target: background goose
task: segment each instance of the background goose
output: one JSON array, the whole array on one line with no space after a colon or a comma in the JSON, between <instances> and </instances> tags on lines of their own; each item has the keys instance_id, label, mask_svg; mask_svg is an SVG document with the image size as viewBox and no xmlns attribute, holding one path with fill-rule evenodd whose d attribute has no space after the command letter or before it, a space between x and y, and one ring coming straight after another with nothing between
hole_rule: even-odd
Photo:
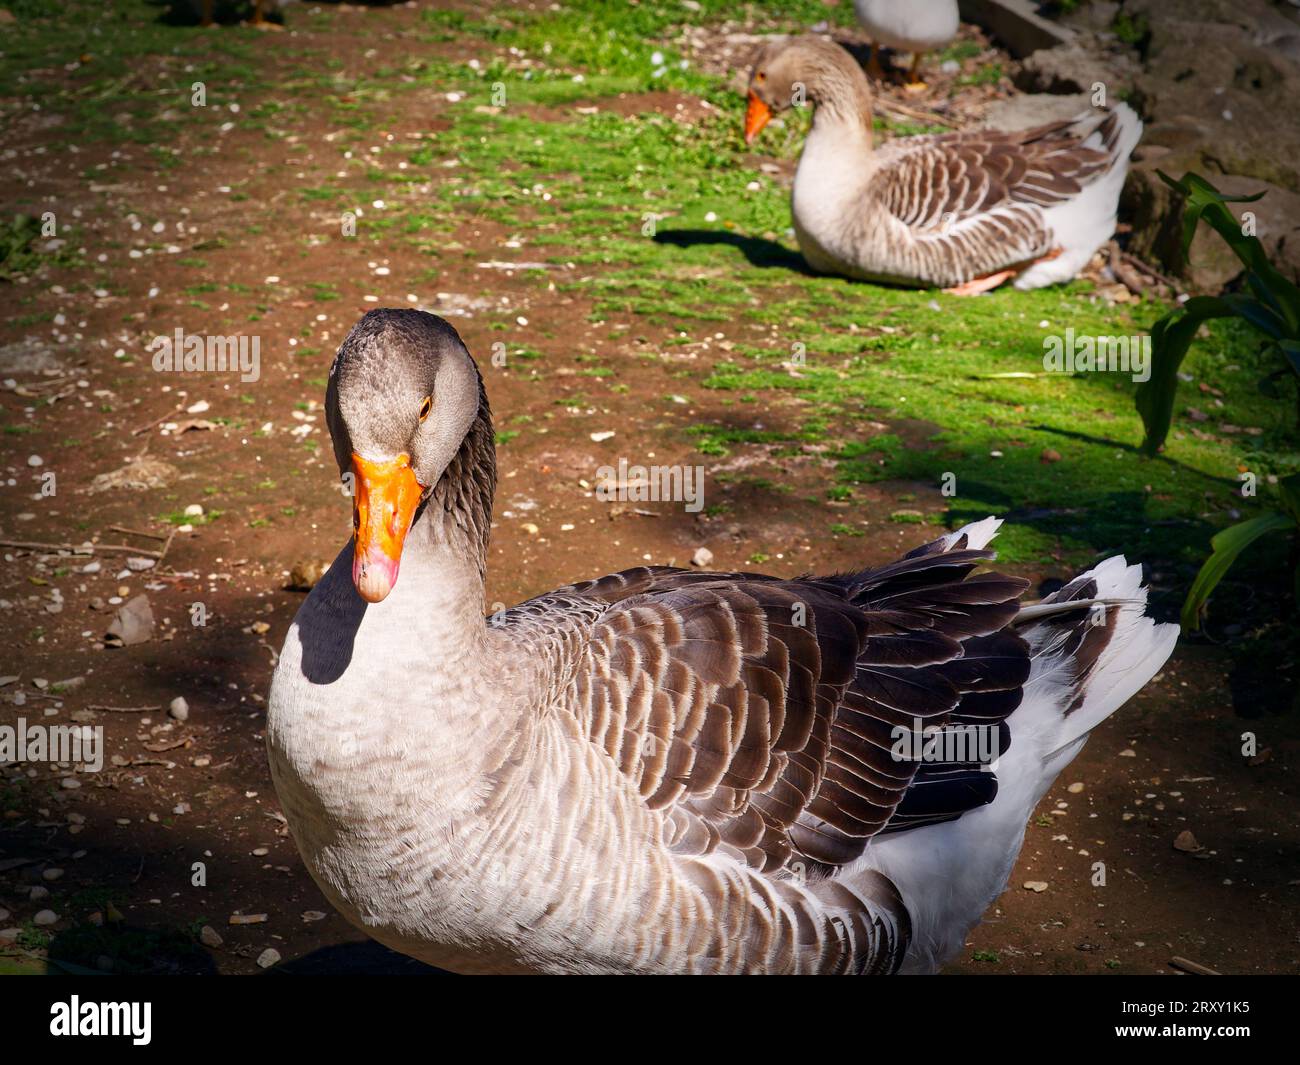
<instances>
[{"instance_id":1,"label":"background goose","mask_svg":"<svg viewBox=\"0 0 1300 1065\"><path fill-rule=\"evenodd\" d=\"M853 0L857 19L873 40L872 58L873 72L878 78L884 76L877 53L881 46L914 54L908 78L910 83L924 88L917 75L922 53L944 46L955 37L959 28L958 0Z\"/></svg>"},{"instance_id":2,"label":"background goose","mask_svg":"<svg viewBox=\"0 0 1300 1065\"><path fill-rule=\"evenodd\" d=\"M816 109L795 177L792 200L793 225L803 256L814 270L870 280L949 287L960 295L985 291L1014 276L1016 288L1029 289L1072 279L1114 232L1118 198L1142 125L1127 104L1018 132L979 131L899 138L873 148L870 86L864 73L845 50L825 38L804 36L773 42L759 54L750 81L744 137L751 143L773 114L805 99Z\"/></svg>"},{"instance_id":3,"label":"background goose","mask_svg":"<svg viewBox=\"0 0 1300 1065\"><path fill-rule=\"evenodd\" d=\"M305 863L327 898L353 923L388 946L440 967L467 972L884 972L933 970L962 946L966 933L1006 884L1032 807L1096 725L1142 687L1171 653L1176 630L1146 618L1139 568L1112 557L1037 606L1020 606L1025 580L975 571L999 522L984 519L876 570L801 580L645 566L563 588L484 620L484 570L495 478L493 430L480 374L454 329L439 317L410 309L370 311L347 336L330 371L326 411L340 470L355 477L354 536L304 603L287 636L269 696L267 745L275 787ZM951 738L976 725L996 741L997 765L929 761L896 745L922 725Z\"/></svg>"}]
</instances>

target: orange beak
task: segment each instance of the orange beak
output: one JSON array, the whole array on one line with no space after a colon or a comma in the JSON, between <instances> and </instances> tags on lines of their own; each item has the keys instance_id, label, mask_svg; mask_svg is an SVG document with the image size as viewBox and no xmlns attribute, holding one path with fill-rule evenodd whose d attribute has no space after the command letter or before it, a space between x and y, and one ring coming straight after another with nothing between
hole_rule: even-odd
<instances>
[{"instance_id":1,"label":"orange beak","mask_svg":"<svg viewBox=\"0 0 1300 1065\"><path fill-rule=\"evenodd\" d=\"M354 542L353 581L360 595L369 602L378 603L390 593L397 579L404 542L423 492L410 465L410 458L405 452L388 462L371 462L353 452L352 461L355 483L354 506Z\"/></svg>"},{"instance_id":2,"label":"orange beak","mask_svg":"<svg viewBox=\"0 0 1300 1065\"><path fill-rule=\"evenodd\" d=\"M744 128L744 139L746 144L751 144L760 132L771 119L772 113L768 105L763 101L751 90L748 95L748 100Z\"/></svg>"}]
</instances>

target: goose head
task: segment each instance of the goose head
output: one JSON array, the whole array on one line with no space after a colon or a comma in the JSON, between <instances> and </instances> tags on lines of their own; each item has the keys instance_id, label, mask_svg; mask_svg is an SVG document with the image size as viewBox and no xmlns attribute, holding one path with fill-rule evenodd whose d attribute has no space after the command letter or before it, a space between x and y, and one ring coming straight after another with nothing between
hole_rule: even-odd
<instances>
[{"instance_id":1,"label":"goose head","mask_svg":"<svg viewBox=\"0 0 1300 1065\"><path fill-rule=\"evenodd\" d=\"M352 493L354 534L353 581L360 596L372 604L383 600L396 584L406 537L479 416L482 397L481 381L475 364L456 331L442 317L411 309L379 309L368 312L346 336L331 367L326 396L326 417L340 474Z\"/></svg>"},{"instance_id":2,"label":"goose head","mask_svg":"<svg viewBox=\"0 0 1300 1065\"><path fill-rule=\"evenodd\" d=\"M831 40L820 36L805 35L778 39L764 46L756 55L749 82L744 137L746 144L751 144L774 115L805 103L829 107L844 106L850 114L870 112L870 89L866 77L848 52Z\"/></svg>"}]
</instances>

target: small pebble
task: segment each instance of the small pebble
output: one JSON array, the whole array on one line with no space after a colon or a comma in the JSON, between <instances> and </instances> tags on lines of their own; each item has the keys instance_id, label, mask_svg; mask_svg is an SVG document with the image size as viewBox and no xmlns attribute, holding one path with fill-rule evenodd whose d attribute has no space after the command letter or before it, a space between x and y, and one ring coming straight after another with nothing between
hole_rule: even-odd
<instances>
[{"instance_id":1,"label":"small pebble","mask_svg":"<svg viewBox=\"0 0 1300 1065\"><path fill-rule=\"evenodd\" d=\"M42 927L54 925L59 919L58 914L51 910L46 909L38 912L33 918L33 922L37 927Z\"/></svg>"},{"instance_id":2,"label":"small pebble","mask_svg":"<svg viewBox=\"0 0 1300 1065\"><path fill-rule=\"evenodd\" d=\"M200 929L199 939L202 944L212 949L220 948L223 944L223 938L209 925L205 925Z\"/></svg>"},{"instance_id":3,"label":"small pebble","mask_svg":"<svg viewBox=\"0 0 1300 1065\"><path fill-rule=\"evenodd\" d=\"M176 697L171 702L169 706L169 715L174 719L181 722L187 721L189 716L189 709L187 701L182 697Z\"/></svg>"},{"instance_id":4,"label":"small pebble","mask_svg":"<svg viewBox=\"0 0 1300 1065\"><path fill-rule=\"evenodd\" d=\"M261 953L257 959L257 965L264 969L270 968L278 963L281 959L281 955L273 948L268 948Z\"/></svg>"}]
</instances>

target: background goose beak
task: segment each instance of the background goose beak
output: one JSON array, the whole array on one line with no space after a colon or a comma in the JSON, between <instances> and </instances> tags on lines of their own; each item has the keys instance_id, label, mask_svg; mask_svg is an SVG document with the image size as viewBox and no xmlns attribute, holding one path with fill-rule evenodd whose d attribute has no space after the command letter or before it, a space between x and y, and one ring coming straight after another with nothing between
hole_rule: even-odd
<instances>
[{"instance_id":1,"label":"background goose beak","mask_svg":"<svg viewBox=\"0 0 1300 1065\"><path fill-rule=\"evenodd\" d=\"M769 121L772 116L771 108L751 90L748 94L748 99L744 130L745 143L750 144Z\"/></svg>"},{"instance_id":2,"label":"background goose beak","mask_svg":"<svg viewBox=\"0 0 1300 1065\"><path fill-rule=\"evenodd\" d=\"M423 492L410 465L410 458L404 452L388 462L372 462L352 453L354 480L354 541L353 580L359 594L369 602L378 603L390 593L397 579L404 542Z\"/></svg>"}]
</instances>

